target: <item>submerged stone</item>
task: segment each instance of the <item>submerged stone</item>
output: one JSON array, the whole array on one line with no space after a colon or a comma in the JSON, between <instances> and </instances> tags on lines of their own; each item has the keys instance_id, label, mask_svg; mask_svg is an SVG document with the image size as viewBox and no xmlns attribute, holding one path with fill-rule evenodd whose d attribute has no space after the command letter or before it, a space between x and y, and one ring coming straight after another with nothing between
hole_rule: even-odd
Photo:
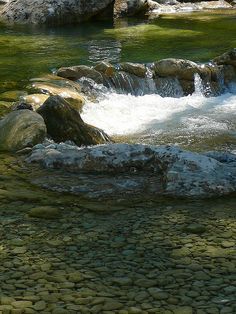
<instances>
[{"instance_id":1,"label":"submerged stone","mask_svg":"<svg viewBox=\"0 0 236 314\"><path fill-rule=\"evenodd\" d=\"M29 211L29 216L31 217L38 218L49 219L53 219L58 218L59 214L59 210L57 208L49 206L43 206L39 207L35 207L33 208Z\"/></svg>"},{"instance_id":2,"label":"submerged stone","mask_svg":"<svg viewBox=\"0 0 236 314\"><path fill-rule=\"evenodd\" d=\"M185 227L184 226L184 231L191 233L197 234L201 234L205 232L206 231L206 227L203 225L195 223L189 225Z\"/></svg>"},{"instance_id":3,"label":"submerged stone","mask_svg":"<svg viewBox=\"0 0 236 314\"><path fill-rule=\"evenodd\" d=\"M4 117L6 115L12 111L12 106L13 108L14 104L13 102L1 101L0 102L0 118Z\"/></svg>"},{"instance_id":4,"label":"submerged stone","mask_svg":"<svg viewBox=\"0 0 236 314\"><path fill-rule=\"evenodd\" d=\"M0 100L9 101L15 101L19 99L19 97L25 96L28 94L24 91L20 91L16 90L17 91L7 91L1 94L0 95Z\"/></svg>"}]
</instances>

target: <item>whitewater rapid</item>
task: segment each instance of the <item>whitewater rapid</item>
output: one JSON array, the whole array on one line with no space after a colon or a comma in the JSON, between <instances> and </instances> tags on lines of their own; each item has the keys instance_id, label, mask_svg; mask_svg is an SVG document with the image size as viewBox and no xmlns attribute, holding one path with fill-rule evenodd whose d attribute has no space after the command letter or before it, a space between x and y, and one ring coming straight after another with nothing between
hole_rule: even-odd
<instances>
[{"instance_id":1,"label":"whitewater rapid","mask_svg":"<svg viewBox=\"0 0 236 314\"><path fill-rule=\"evenodd\" d=\"M198 92L191 95L179 98L163 97L156 94L140 96L127 95L114 93L109 93L97 103L90 102L86 103L83 109L82 117L85 122L96 126L102 129L110 135L117 135L146 134L160 133L164 131L181 132L185 133L192 132L224 132L230 130L235 130L236 122L236 93L226 93L217 97L206 97Z\"/></svg>"}]
</instances>

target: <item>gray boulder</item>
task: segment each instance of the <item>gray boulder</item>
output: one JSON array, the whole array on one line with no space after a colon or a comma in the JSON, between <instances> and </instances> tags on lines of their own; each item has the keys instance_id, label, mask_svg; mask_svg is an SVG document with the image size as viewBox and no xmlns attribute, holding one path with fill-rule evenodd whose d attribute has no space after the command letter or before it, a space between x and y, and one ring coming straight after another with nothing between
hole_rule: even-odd
<instances>
[{"instance_id":1,"label":"gray boulder","mask_svg":"<svg viewBox=\"0 0 236 314\"><path fill-rule=\"evenodd\" d=\"M42 117L38 114L32 111L28 110L20 110L18 111L14 111L8 114L5 118L0 121L0 150L7 151L15 151L20 150L26 147L33 146L39 143L43 142L46 136L46 126Z\"/></svg>"},{"instance_id":2,"label":"gray boulder","mask_svg":"<svg viewBox=\"0 0 236 314\"><path fill-rule=\"evenodd\" d=\"M7 21L11 23L18 23L41 24L67 24L81 22L87 20L92 17L102 12L114 1L112 0L105 0L101 1L91 0L56 0L58 1L50 0L10 0L4 7L1 13L2 18Z\"/></svg>"},{"instance_id":3,"label":"gray boulder","mask_svg":"<svg viewBox=\"0 0 236 314\"><path fill-rule=\"evenodd\" d=\"M189 197L204 198L228 194L236 191L236 166L229 165L226 163L222 163L213 158L199 154L186 151L174 146L149 146L145 145L113 144L99 146L87 148L80 148L73 146L62 144L35 147L31 155L27 160L29 162L36 162L48 168L58 168L68 171L69 175L51 177L50 181L46 178L37 178L34 183L52 190L56 190L76 194L82 194L91 197L102 197L135 194L144 196L165 195L176 197Z\"/></svg>"}]
</instances>

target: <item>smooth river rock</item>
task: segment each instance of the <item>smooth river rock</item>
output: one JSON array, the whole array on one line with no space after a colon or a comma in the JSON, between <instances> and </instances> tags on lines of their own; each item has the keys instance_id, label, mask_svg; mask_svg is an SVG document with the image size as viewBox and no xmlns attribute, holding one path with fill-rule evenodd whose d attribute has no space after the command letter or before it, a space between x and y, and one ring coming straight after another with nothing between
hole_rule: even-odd
<instances>
[{"instance_id":1,"label":"smooth river rock","mask_svg":"<svg viewBox=\"0 0 236 314\"><path fill-rule=\"evenodd\" d=\"M64 178L63 174L55 172L55 176L45 180L39 178L35 179L34 183L52 190L57 190L61 192L69 192L73 194L82 194L90 197L127 195L131 194L156 195L167 195L175 197L187 197L206 198L228 194L236 191L236 167L226 163L222 163L213 158L183 150L175 146L150 146L138 144L134 145L124 144L111 144L85 148L81 148L65 144L54 144L47 146L39 145L34 148L31 155L27 159L28 162L40 163L43 167L60 169L64 171Z\"/></svg>"},{"instance_id":2,"label":"smooth river rock","mask_svg":"<svg viewBox=\"0 0 236 314\"><path fill-rule=\"evenodd\" d=\"M46 136L46 126L42 117L38 114L32 111L28 110L20 110L18 111L14 111L8 114L5 118L0 121L0 150L9 151L15 151L20 150L26 147L33 146L39 143L43 142Z\"/></svg>"},{"instance_id":3,"label":"smooth river rock","mask_svg":"<svg viewBox=\"0 0 236 314\"><path fill-rule=\"evenodd\" d=\"M78 111L72 107L69 103L59 96L50 96L45 102L37 111L44 119L47 127L47 133L54 141L58 142L73 141L77 146L86 145L90 145L101 144L106 143L110 141L109 137L101 130L97 128L87 124L83 121Z\"/></svg>"}]
</instances>

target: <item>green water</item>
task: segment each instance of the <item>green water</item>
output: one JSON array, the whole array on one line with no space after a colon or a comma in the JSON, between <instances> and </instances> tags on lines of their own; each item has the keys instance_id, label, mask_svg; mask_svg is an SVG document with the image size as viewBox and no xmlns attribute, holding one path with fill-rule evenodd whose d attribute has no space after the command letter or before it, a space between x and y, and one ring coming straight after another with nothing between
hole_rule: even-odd
<instances>
[{"instance_id":1,"label":"green water","mask_svg":"<svg viewBox=\"0 0 236 314\"><path fill-rule=\"evenodd\" d=\"M110 22L100 22L60 28L51 28L13 27L0 26L0 92L12 89L22 89L28 82L30 78L49 72L58 67L79 64L91 64L104 59L114 62L126 61L139 62L152 62L160 58L173 57L186 58L197 61L207 61L213 57L231 48L236 46L236 10L226 10L207 13L196 13L176 15L163 15L157 19L151 21L137 20L127 20L114 25Z\"/></svg>"},{"instance_id":2,"label":"green water","mask_svg":"<svg viewBox=\"0 0 236 314\"><path fill-rule=\"evenodd\" d=\"M128 307L143 309L146 302L150 309L147 313L172 313L176 310L180 313L189 309L203 313L236 313L235 294L235 252L233 246L236 238L235 209L236 199L235 195L211 200L179 200L162 198L155 200L134 198L90 201L73 196L46 191L31 184L33 178L53 176L53 170L40 169L37 165L25 164L24 157L0 153L0 233L1 237L0 250L0 294L22 301L39 305L36 301L43 301L47 309L41 310L51 314L54 308L62 313L78 313L83 308L85 313L103 313L101 304L102 300L120 301L123 305L122 309L128 312ZM168 57L179 57L199 61L205 61L231 48L236 46L236 10L210 13L197 13L177 15L166 15L150 22L135 20L123 21L123 25L113 25L108 23L86 24L74 27L41 29L25 27L11 28L0 26L0 93L10 90L23 89L28 83L30 78L37 77L58 67L79 64L91 64L104 59L112 61L152 62L157 59ZM144 278L157 280L161 292L168 293L168 298L161 300L150 298L148 294L136 302L136 295L146 293L147 288L136 285L137 279ZM28 212L39 206L49 206L60 210L57 219L48 221L29 217ZM200 223L205 229L202 235L187 233L184 228L193 223ZM132 278L131 285L120 286L113 282L114 276ZM79 275L83 280L78 283L68 274ZM228 138L221 135L219 141L227 143ZM203 147L202 138L196 137ZM58 282L58 274L62 275L62 280Z\"/></svg>"}]
</instances>

